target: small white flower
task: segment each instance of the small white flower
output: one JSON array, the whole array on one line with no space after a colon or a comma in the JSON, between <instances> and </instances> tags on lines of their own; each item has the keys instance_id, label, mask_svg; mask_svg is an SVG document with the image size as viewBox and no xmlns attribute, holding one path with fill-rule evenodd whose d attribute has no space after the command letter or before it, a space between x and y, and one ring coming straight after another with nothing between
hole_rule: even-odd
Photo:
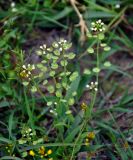
<instances>
[{"instance_id":1,"label":"small white flower","mask_svg":"<svg viewBox=\"0 0 133 160\"><path fill-rule=\"evenodd\" d=\"M47 45L46 47L46 44L43 44L43 48L46 49Z\"/></svg>"},{"instance_id":2,"label":"small white flower","mask_svg":"<svg viewBox=\"0 0 133 160\"><path fill-rule=\"evenodd\" d=\"M57 105L57 102L54 102L55 105Z\"/></svg>"},{"instance_id":3,"label":"small white flower","mask_svg":"<svg viewBox=\"0 0 133 160\"><path fill-rule=\"evenodd\" d=\"M40 49L43 49L43 46L40 46Z\"/></svg>"},{"instance_id":4,"label":"small white flower","mask_svg":"<svg viewBox=\"0 0 133 160\"><path fill-rule=\"evenodd\" d=\"M86 87L90 89L88 90L93 90L97 92L98 90L97 85L98 87L98 82L91 82L89 86L87 83Z\"/></svg>"},{"instance_id":5,"label":"small white flower","mask_svg":"<svg viewBox=\"0 0 133 160\"><path fill-rule=\"evenodd\" d=\"M30 67L32 65L28 64L27 66Z\"/></svg>"},{"instance_id":6,"label":"small white flower","mask_svg":"<svg viewBox=\"0 0 133 160\"><path fill-rule=\"evenodd\" d=\"M99 18L98 23L101 23L101 19L100 20Z\"/></svg>"},{"instance_id":7,"label":"small white flower","mask_svg":"<svg viewBox=\"0 0 133 160\"><path fill-rule=\"evenodd\" d=\"M101 19L97 20L96 22L92 22L91 25L91 30L97 32L103 32L105 29L104 24Z\"/></svg>"},{"instance_id":8,"label":"small white flower","mask_svg":"<svg viewBox=\"0 0 133 160\"><path fill-rule=\"evenodd\" d=\"M31 75L31 73L32 72L28 71L28 74Z\"/></svg>"},{"instance_id":9,"label":"small white flower","mask_svg":"<svg viewBox=\"0 0 133 160\"><path fill-rule=\"evenodd\" d=\"M44 52L43 50L43 54L46 54L45 50Z\"/></svg>"},{"instance_id":10,"label":"small white flower","mask_svg":"<svg viewBox=\"0 0 133 160\"><path fill-rule=\"evenodd\" d=\"M117 8L120 8L120 4L116 4L115 7L115 8L119 9Z\"/></svg>"},{"instance_id":11,"label":"small white flower","mask_svg":"<svg viewBox=\"0 0 133 160\"><path fill-rule=\"evenodd\" d=\"M89 88L91 86L87 84L86 87L87 88Z\"/></svg>"},{"instance_id":12,"label":"small white flower","mask_svg":"<svg viewBox=\"0 0 133 160\"><path fill-rule=\"evenodd\" d=\"M104 30L100 29L98 30L101 32Z\"/></svg>"},{"instance_id":13,"label":"small white flower","mask_svg":"<svg viewBox=\"0 0 133 160\"><path fill-rule=\"evenodd\" d=\"M50 51L52 49L48 48L47 47L47 51Z\"/></svg>"},{"instance_id":14,"label":"small white flower","mask_svg":"<svg viewBox=\"0 0 133 160\"><path fill-rule=\"evenodd\" d=\"M59 44L55 43L55 47L58 47L58 45Z\"/></svg>"},{"instance_id":15,"label":"small white flower","mask_svg":"<svg viewBox=\"0 0 133 160\"><path fill-rule=\"evenodd\" d=\"M62 48L59 48L59 51L62 51Z\"/></svg>"},{"instance_id":16,"label":"small white flower","mask_svg":"<svg viewBox=\"0 0 133 160\"><path fill-rule=\"evenodd\" d=\"M30 128L27 130L30 132L33 130Z\"/></svg>"},{"instance_id":17,"label":"small white flower","mask_svg":"<svg viewBox=\"0 0 133 160\"><path fill-rule=\"evenodd\" d=\"M24 65L23 64L22 68L26 69L26 66Z\"/></svg>"},{"instance_id":18,"label":"small white flower","mask_svg":"<svg viewBox=\"0 0 133 160\"><path fill-rule=\"evenodd\" d=\"M50 112L51 113L55 112L51 109Z\"/></svg>"},{"instance_id":19,"label":"small white flower","mask_svg":"<svg viewBox=\"0 0 133 160\"><path fill-rule=\"evenodd\" d=\"M12 2L11 5L12 8L14 8L16 4L14 3L16 2Z\"/></svg>"},{"instance_id":20,"label":"small white flower","mask_svg":"<svg viewBox=\"0 0 133 160\"><path fill-rule=\"evenodd\" d=\"M35 68L35 65L32 65L32 70L36 69Z\"/></svg>"},{"instance_id":21,"label":"small white flower","mask_svg":"<svg viewBox=\"0 0 133 160\"><path fill-rule=\"evenodd\" d=\"M92 26L96 24L94 23L93 21L91 24Z\"/></svg>"}]
</instances>

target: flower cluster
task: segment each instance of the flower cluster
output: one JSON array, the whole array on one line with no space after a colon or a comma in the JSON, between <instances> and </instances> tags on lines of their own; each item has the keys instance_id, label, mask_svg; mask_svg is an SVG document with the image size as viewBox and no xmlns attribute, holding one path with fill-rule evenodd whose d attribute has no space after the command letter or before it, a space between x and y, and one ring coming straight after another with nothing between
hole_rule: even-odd
<instances>
[{"instance_id":1,"label":"flower cluster","mask_svg":"<svg viewBox=\"0 0 133 160\"><path fill-rule=\"evenodd\" d=\"M24 144L30 142L34 141L33 140L33 138L36 134L36 132L35 131L31 131L33 130L27 126L23 126L22 131L21 129L21 134L22 136L20 140L19 138L19 142L18 140L19 144Z\"/></svg>"},{"instance_id":2,"label":"flower cluster","mask_svg":"<svg viewBox=\"0 0 133 160\"><path fill-rule=\"evenodd\" d=\"M6 148L6 152L10 155L12 154L13 148L13 144L7 144L5 148Z\"/></svg>"},{"instance_id":3,"label":"flower cluster","mask_svg":"<svg viewBox=\"0 0 133 160\"><path fill-rule=\"evenodd\" d=\"M54 109L50 109L50 113L51 113L56 116L57 116L57 111L55 107Z\"/></svg>"},{"instance_id":4,"label":"flower cluster","mask_svg":"<svg viewBox=\"0 0 133 160\"><path fill-rule=\"evenodd\" d=\"M51 149L47 149L43 146L42 146L37 150L39 151L35 150L37 151L31 150L29 151L28 154L33 157L38 156L41 158L45 158L43 157L48 158L48 160L52 160L54 159L50 157L52 153L52 150Z\"/></svg>"},{"instance_id":5,"label":"flower cluster","mask_svg":"<svg viewBox=\"0 0 133 160\"><path fill-rule=\"evenodd\" d=\"M69 91L70 84L78 77L78 73L77 71L73 72L69 70L68 69L68 61L74 59L75 55L73 52L69 52L69 50L72 44L68 42L68 41L64 39L60 39L59 41L56 41L52 43L50 47L49 47L45 44L41 45L38 51L37 52L37 56L38 54L41 58L42 60L38 65L37 63L37 67L39 70L39 78L43 79L42 83L45 88L49 94L54 94L60 101L65 103L68 102L69 105L73 105L74 103L74 96L76 95L74 91L74 94L73 92L71 98L67 101L64 98L67 91L68 89ZM54 105L56 103L51 101L46 104L50 105ZM43 76L46 75L45 77Z\"/></svg>"},{"instance_id":6,"label":"flower cluster","mask_svg":"<svg viewBox=\"0 0 133 160\"><path fill-rule=\"evenodd\" d=\"M98 91L98 87L96 86L98 86L98 82L91 82L89 86L87 83L86 87L90 90L98 92L96 91Z\"/></svg>"},{"instance_id":7,"label":"flower cluster","mask_svg":"<svg viewBox=\"0 0 133 160\"><path fill-rule=\"evenodd\" d=\"M33 80L33 74L32 74L35 69L35 65L27 64L29 65L23 65L20 69L20 76L22 80L24 85L28 85L29 84L29 80L30 82L32 78Z\"/></svg>"},{"instance_id":8,"label":"flower cluster","mask_svg":"<svg viewBox=\"0 0 133 160\"><path fill-rule=\"evenodd\" d=\"M46 148L45 150L44 146L41 146L38 151L38 153L39 153L41 158L46 157L47 157L52 154L52 150L50 149L49 148L46 152Z\"/></svg>"},{"instance_id":9,"label":"flower cluster","mask_svg":"<svg viewBox=\"0 0 133 160\"><path fill-rule=\"evenodd\" d=\"M83 102L80 107L81 107L82 110L85 111L87 110L87 104L86 104Z\"/></svg>"},{"instance_id":10,"label":"flower cluster","mask_svg":"<svg viewBox=\"0 0 133 160\"><path fill-rule=\"evenodd\" d=\"M101 20L101 19L97 20L96 22L92 22L91 25L91 29L92 31L100 33L101 32L105 31L105 25Z\"/></svg>"},{"instance_id":11,"label":"flower cluster","mask_svg":"<svg viewBox=\"0 0 133 160\"><path fill-rule=\"evenodd\" d=\"M86 139L85 140L85 145L89 145L91 141L95 138L95 133L93 132L89 132L87 135Z\"/></svg>"}]
</instances>

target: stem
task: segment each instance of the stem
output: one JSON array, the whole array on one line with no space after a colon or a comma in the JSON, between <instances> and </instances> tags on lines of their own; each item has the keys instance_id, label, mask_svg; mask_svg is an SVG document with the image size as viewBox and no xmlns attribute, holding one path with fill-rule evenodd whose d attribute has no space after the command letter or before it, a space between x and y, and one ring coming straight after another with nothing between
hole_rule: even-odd
<instances>
[{"instance_id":1,"label":"stem","mask_svg":"<svg viewBox=\"0 0 133 160\"><path fill-rule=\"evenodd\" d=\"M87 124L87 123L91 118L93 108L96 100L97 92L95 92L93 96L93 98L90 106L89 113L90 114L87 114L85 119L82 125L81 131L80 132L75 142L72 153L71 158L70 160L73 160L74 152L76 145L78 141L79 140L82 133ZM100 65L99 58L99 40L97 40L97 45L96 58L97 56L96 61L96 65L98 69L99 67L99 63ZM99 78L98 80L99 76L99 73L97 73L96 76L96 80L98 83ZM88 117L90 118L87 118Z\"/></svg>"},{"instance_id":2,"label":"stem","mask_svg":"<svg viewBox=\"0 0 133 160\"><path fill-rule=\"evenodd\" d=\"M96 91L93 95L93 98L90 106L89 113L86 115L91 119L92 112L96 99L97 93ZM99 39L97 39L97 43L96 56L96 66L98 69L100 65L99 58L99 43L100 45ZM99 82L99 73L96 73L96 82L100 83Z\"/></svg>"},{"instance_id":3,"label":"stem","mask_svg":"<svg viewBox=\"0 0 133 160\"><path fill-rule=\"evenodd\" d=\"M97 64L97 68L99 68L99 40L96 41L98 41L97 44L97 50L96 55L97 53L97 60L96 58ZM96 77L97 83L99 79L98 76L99 78L99 72L98 74L97 72Z\"/></svg>"}]
</instances>

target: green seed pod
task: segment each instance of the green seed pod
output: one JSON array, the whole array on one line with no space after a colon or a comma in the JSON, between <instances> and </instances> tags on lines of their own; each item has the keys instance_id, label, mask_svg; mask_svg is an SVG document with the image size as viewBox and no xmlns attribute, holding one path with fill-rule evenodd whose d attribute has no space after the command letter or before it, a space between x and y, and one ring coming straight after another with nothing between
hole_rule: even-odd
<instances>
[{"instance_id":1,"label":"green seed pod","mask_svg":"<svg viewBox=\"0 0 133 160\"><path fill-rule=\"evenodd\" d=\"M54 50L54 54L58 56L60 55L60 51L58 50Z\"/></svg>"},{"instance_id":2,"label":"green seed pod","mask_svg":"<svg viewBox=\"0 0 133 160\"><path fill-rule=\"evenodd\" d=\"M26 86L30 83L25 81L21 83L24 84L22 85Z\"/></svg>"},{"instance_id":3,"label":"green seed pod","mask_svg":"<svg viewBox=\"0 0 133 160\"><path fill-rule=\"evenodd\" d=\"M62 86L65 88L67 88L67 83L63 82L62 81Z\"/></svg>"},{"instance_id":4,"label":"green seed pod","mask_svg":"<svg viewBox=\"0 0 133 160\"><path fill-rule=\"evenodd\" d=\"M72 96L76 96L77 94L76 90L75 92L72 93Z\"/></svg>"},{"instance_id":5,"label":"green seed pod","mask_svg":"<svg viewBox=\"0 0 133 160\"><path fill-rule=\"evenodd\" d=\"M89 48L87 49L88 53L92 53L90 54L94 53L94 49L93 48Z\"/></svg>"},{"instance_id":6,"label":"green seed pod","mask_svg":"<svg viewBox=\"0 0 133 160\"><path fill-rule=\"evenodd\" d=\"M47 89L49 92L50 93L54 93L55 90L53 86L51 85L47 87Z\"/></svg>"},{"instance_id":7,"label":"green seed pod","mask_svg":"<svg viewBox=\"0 0 133 160\"><path fill-rule=\"evenodd\" d=\"M100 72L100 69L96 67L94 69L93 67L93 72L98 73Z\"/></svg>"},{"instance_id":8,"label":"green seed pod","mask_svg":"<svg viewBox=\"0 0 133 160\"><path fill-rule=\"evenodd\" d=\"M38 76L38 77L42 78L44 76L44 72L40 72Z\"/></svg>"},{"instance_id":9,"label":"green seed pod","mask_svg":"<svg viewBox=\"0 0 133 160\"><path fill-rule=\"evenodd\" d=\"M68 115L71 114L73 113L71 112L73 111L69 110L64 113Z\"/></svg>"},{"instance_id":10,"label":"green seed pod","mask_svg":"<svg viewBox=\"0 0 133 160\"><path fill-rule=\"evenodd\" d=\"M59 88L57 89L61 88L61 84L60 83L56 83L56 88Z\"/></svg>"},{"instance_id":11,"label":"green seed pod","mask_svg":"<svg viewBox=\"0 0 133 160\"><path fill-rule=\"evenodd\" d=\"M39 50L36 52L38 56L42 55L43 54L42 50Z\"/></svg>"},{"instance_id":12,"label":"green seed pod","mask_svg":"<svg viewBox=\"0 0 133 160\"><path fill-rule=\"evenodd\" d=\"M44 66L41 68L40 69L43 73L47 72L48 68Z\"/></svg>"},{"instance_id":13,"label":"green seed pod","mask_svg":"<svg viewBox=\"0 0 133 160\"><path fill-rule=\"evenodd\" d=\"M101 34L98 34L98 38L99 40L103 40L105 37L103 33L99 33Z\"/></svg>"},{"instance_id":14,"label":"green seed pod","mask_svg":"<svg viewBox=\"0 0 133 160\"><path fill-rule=\"evenodd\" d=\"M61 90L57 90L56 92L56 96L60 98L62 97L62 95Z\"/></svg>"},{"instance_id":15,"label":"green seed pod","mask_svg":"<svg viewBox=\"0 0 133 160\"><path fill-rule=\"evenodd\" d=\"M54 48L58 48L59 46L60 45L56 42L53 42L52 45Z\"/></svg>"},{"instance_id":16,"label":"green seed pod","mask_svg":"<svg viewBox=\"0 0 133 160\"><path fill-rule=\"evenodd\" d=\"M51 58L54 60L58 60L60 58L57 56L53 56L53 54Z\"/></svg>"},{"instance_id":17,"label":"green seed pod","mask_svg":"<svg viewBox=\"0 0 133 160\"><path fill-rule=\"evenodd\" d=\"M63 60L59 63L61 63L61 66L67 66L68 62L65 60Z\"/></svg>"},{"instance_id":18,"label":"green seed pod","mask_svg":"<svg viewBox=\"0 0 133 160\"><path fill-rule=\"evenodd\" d=\"M108 61L104 63L105 68L106 67L110 67L111 65L112 64Z\"/></svg>"},{"instance_id":19,"label":"green seed pod","mask_svg":"<svg viewBox=\"0 0 133 160\"><path fill-rule=\"evenodd\" d=\"M53 77L55 76L55 71L50 71L49 74L52 78Z\"/></svg>"},{"instance_id":20,"label":"green seed pod","mask_svg":"<svg viewBox=\"0 0 133 160\"><path fill-rule=\"evenodd\" d=\"M45 80L43 81L43 85L45 85L49 82L46 80Z\"/></svg>"},{"instance_id":21,"label":"green seed pod","mask_svg":"<svg viewBox=\"0 0 133 160\"><path fill-rule=\"evenodd\" d=\"M47 106L50 106L54 103L50 101L48 103L47 101Z\"/></svg>"},{"instance_id":22,"label":"green seed pod","mask_svg":"<svg viewBox=\"0 0 133 160\"><path fill-rule=\"evenodd\" d=\"M31 91L33 93L37 92L37 88L34 86L32 86Z\"/></svg>"},{"instance_id":23,"label":"green seed pod","mask_svg":"<svg viewBox=\"0 0 133 160\"><path fill-rule=\"evenodd\" d=\"M37 68L41 69L42 68L45 66L41 63L38 63L37 66Z\"/></svg>"},{"instance_id":24,"label":"green seed pod","mask_svg":"<svg viewBox=\"0 0 133 160\"><path fill-rule=\"evenodd\" d=\"M71 72L66 72L66 74L67 76L71 74Z\"/></svg>"},{"instance_id":25,"label":"green seed pod","mask_svg":"<svg viewBox=\"0 0 133 160\"><path fill-rule=\"evenodd\" d=\"M52 69L57 69L58 68L58 64L56 63L52 63L51 66Z\"/></svg>"},{"instance_id":26,"label":"green seed pod","mask_svg":"<svg viewBox=\"0 0 133 160\"><path fill-rule=\"evenodd\" d=\"M105 46L107 47L104 47L104 51L109 51L111 48L109 46Z\"/></svg>"},{"instance_id":27,"label":"green seed pod","mask_svg":"<svg viewBox=\"0 0 133 160\"><path fill-rule=\"evenodd\" d=\"M46 60L42 60L41 63L46 64L48 62Z\"/></svg>"},{"instance_id":28,"label":"green seed pod","mask_svg":"<svg viewBox=\"0 0 133 160\"><path fill-rule=\"evenodd\" d=\"M63 46L64 50L67 50L71 48L72 44L73 43L64 43Z\"/></svg>"},{"instance_id":29,"label":"green seed pod","mask_svg":"<svg viewBox=\"0 0 133 160\"><path fill-rule=\"evenodd\" d=\"M108 45L105 43L101 43L100 46L102 47L106 47Z\"/></svg>"},{"instance_id":30,"label":"green seed pod","mask_svg":"<svg viewBox=\"0 0 133 160\"><path fill-rule=\"evenodd\" d=\"M70 98L68 101L69 106L70 105L73 105L75 102L74 98Z\"/></svg>"},{"instance_id":31,"label":"green seed pod","mask_svg":"<svg viewBox=\"0 0 133 160\"><path fill-rule=\"evenodd\" d=\"M84 74L89 75L91 74L91 71L89 69L85 69L84 72Z\"/></svg>"},{"instance_id":32,"label":"green seed pod","mask_svg":"<svg viewBox=\"0 0 133 160\"><path fill-rule=\"evenodd\" d=\"M72 53L70 53L67 55L68 59L74 59L76 55L75 54L71 52Z\"/></svg>"},{"instance_id":33,"label":"green seed pod","mask_svg":"<svg viewBox=\"0 0 133 160\"><path fill-rule=\"evenodd\" d=\"M48 54L47 53L46 58L50 60L52 58L52 54Z\"/></svg>"},{"instance_id":34,"label":"green seed pod","mask_svg":"<svg viewBox=\"0 0 133 160\"><path fill-rule=\"evenodd\" d=\"M78 76L79 75L77 71L76 71L74 72L73 72L71 76L69 78L70 81L74 81Z\"/></svg>"},{"instance_id":35,"label":"green seed pod","mask_svg":"<svg viewBox=\"0 0 133 160\"><path fill-rule=\"evenodd\" d=\"M27 152L23 152L22 155L23 159L24 158L28 156L28 153Z\"/></svg>"}]
</instances>

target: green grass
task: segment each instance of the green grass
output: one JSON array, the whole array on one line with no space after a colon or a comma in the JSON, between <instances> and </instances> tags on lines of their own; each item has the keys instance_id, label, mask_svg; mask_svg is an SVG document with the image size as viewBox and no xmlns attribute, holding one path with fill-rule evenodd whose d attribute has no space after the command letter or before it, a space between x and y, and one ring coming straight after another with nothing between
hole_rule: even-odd
<instances>
[{"instance_id":1,"label":"green grass","mask_svg":"<svg viewBox=\"0 0 133 160\"><path fill-rule=\"evenodd\" d=\"M0 159L15 160L29 159L38 160L42 159L47 160L69 160L84 159L89 160L93 159L100 160L128 160L133 159L133 153L132 149L133 145L133 127L132 123L133 109L133 97L132 80L133 76L132 69L133 43L132 24L133 24L132 15L133 2L130 0L101 0L97 1L93 0L85 0L76 6L90 32L91 22L101 19L106 25L106 30L104 34L104 39L99 38L89 37L84 41L80 38L87 32L82 33L81 26L77 27L75 25L79 23L79 16L74 7L69 1L50 1L52 0L41 1L33 0L16 2L16 6L17 11L13 12L9 1L0 0L0 33L1 37L0 42ZM34 60L29 58L39 49L38 45L42 45L43 41L43 33L51 46L50 39L59 40L60 35L72 42L72 49L66 53L63 51L58 61L62 60L62 64L59 69L55 69L55 75L50 77L49 74L52 71L49 65L52 65L48 58L46 64L40 65L40 61L35 63L35 67L39 70L37 74L33 72L33 78L28 86L23 86L24 78L19 75L23 72L22 65L26 65ZM98 81L98 92L91 91L86 89L86 85L92 82ZM105 51L100 47L101 41L111 47L111 50ZM72 58L68 56L67 66L64 65L67 55L73 51L76 56ZM54 87L58 81L62 85L52 93L51 83ZM48 80L48 84L41 88L43 80ZM89 133L94 133L94 138L90 139L87 137ZM45 148L45 154L39 152L43 145ZM90 69L90 74L84 74L84 69ZM32 39L35 43L29 45L29 47L25 47ZM55 34L52 38L47 32L51 33L54 31ZM47 151L52 149L52 154L46 155ZM40 72L44 76L35 78ZM67 71L71 72L72 76L66 75ZM88 53L92 48L94 49L94 53ZM35 155L30 155L30 151L34 151ZM63 73L62 80L59 79L61 73ZM83 112L83 101L86 107ZM120 8L116 8L116 4L120 4ZM95 72L99 67L101 72ZM49 70L45 72L45 65ZM58 91L62 91L62 98ZM90 145L86 145L87 139ZM33 94L34 89L38 90ZM53 115L49 110L53 110ZM66 84L69 86L63 88ZM55 106L54 102L58 103Z\"/></svg>"}]
</instances>

